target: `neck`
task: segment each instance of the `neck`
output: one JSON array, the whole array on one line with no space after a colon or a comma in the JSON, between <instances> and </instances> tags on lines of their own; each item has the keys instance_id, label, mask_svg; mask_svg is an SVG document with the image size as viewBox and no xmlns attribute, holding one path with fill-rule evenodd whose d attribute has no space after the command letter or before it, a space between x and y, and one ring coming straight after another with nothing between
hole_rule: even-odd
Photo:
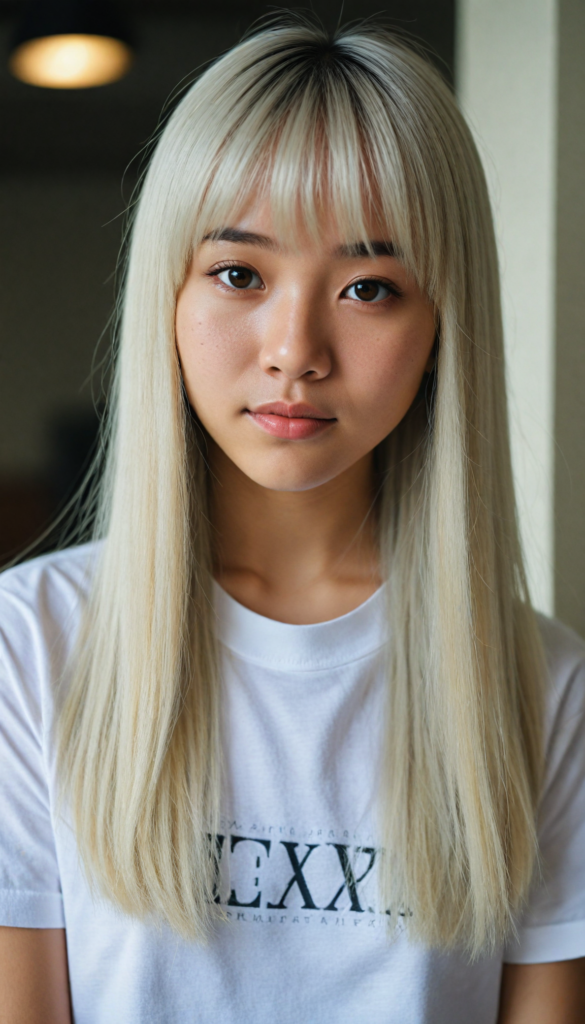
<instances>
[{"instance_id":1,"label":"neck","mask_svg":"<svg viewBox=\"0 0 585 1024\"><path fill-rule=\"evenodd\" d=\"M380 584L376 523L373 509L374 497L372 456L368 455L332 481L307 491L289 492L270 490L257 484L239 470L220 449L213 445L211 509L215 540L215 576L220 585L235 599L260 614L283 621L296 623L324 621L346 613L367 599Z\"/></svg>"}]
</instances>

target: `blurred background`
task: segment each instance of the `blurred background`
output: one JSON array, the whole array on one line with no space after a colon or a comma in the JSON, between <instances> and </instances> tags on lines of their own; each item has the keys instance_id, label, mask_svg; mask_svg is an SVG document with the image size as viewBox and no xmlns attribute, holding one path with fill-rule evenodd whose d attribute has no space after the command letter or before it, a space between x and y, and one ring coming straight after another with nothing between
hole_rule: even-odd
<instances>
[{"instance_id":1,"label":"blurred background","mask_svg":"<svg viewBox=\"0 0 585 1024\"><path fill-rule=\"evenodd\" d=\"M77 486L90 459L107 375L108 325L113 305L115 271L124 213L140 168L140 155L176 85L231 46L257 17L277 9L257 0L228 0L210 6L198 0L125 0L109 5L110 31L120 36L118 79L108 84L58 88L34 81L25 53L28 38L73 31L76 0L47 0L31 7L23 0L0 0L0 564L15 556L40 535ZM525 546L536 605L585 633L585 6L578 0L343 0L343 22L378 14L423 44L458 94L484 157L494 205L502 260L515 467ZM339 21L342 0L313 0L311 7L330 28ZM52 7L58 12L57 29L49 25ZM55 545L54 533L43 544Z\"/></svg>"}]
</instances>

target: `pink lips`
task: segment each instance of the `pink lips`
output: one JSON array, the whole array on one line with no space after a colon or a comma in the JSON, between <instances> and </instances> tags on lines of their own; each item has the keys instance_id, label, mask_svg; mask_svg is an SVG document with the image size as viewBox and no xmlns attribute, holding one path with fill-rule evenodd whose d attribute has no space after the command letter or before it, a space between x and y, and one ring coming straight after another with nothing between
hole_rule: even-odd
<instances>
[{"instance_id":1,"label":"pink lips","mask_svg":"<svg viewBox=\"0 0 585 1024\"><path fill-rule=\"evenodd\" d=\"M261 429L275 437L291 440L300 440L313 437L323 432L335 422L335 418L325 416L320 411L306 403L298 403L288 404L278 401L261 405L252 410L246 410L247 414Z\"/></svg>"}]
</instances>

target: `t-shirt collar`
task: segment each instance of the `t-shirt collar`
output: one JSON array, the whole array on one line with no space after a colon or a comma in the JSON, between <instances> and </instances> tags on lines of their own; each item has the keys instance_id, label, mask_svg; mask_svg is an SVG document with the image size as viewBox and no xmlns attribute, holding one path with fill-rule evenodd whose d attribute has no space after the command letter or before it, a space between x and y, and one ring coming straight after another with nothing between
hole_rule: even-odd
<instances>
[{"instance_id":1,"label":"t-shirt collar","mask_svg":"<svg viewBox=\"0 0 585 1024\"><path fill-rule=\"evenodd\" d=\"M384 584L366 601L350 612L340 617L316 624L298 625L280 622L260 615L243 606L224 591L218 584L214 582L214 597L217 616L217 634L220 642L245 660L284 671L312 671L327 670L368 656L383 646L387 636L386 589Z\"/></svg>"}]
</instances>

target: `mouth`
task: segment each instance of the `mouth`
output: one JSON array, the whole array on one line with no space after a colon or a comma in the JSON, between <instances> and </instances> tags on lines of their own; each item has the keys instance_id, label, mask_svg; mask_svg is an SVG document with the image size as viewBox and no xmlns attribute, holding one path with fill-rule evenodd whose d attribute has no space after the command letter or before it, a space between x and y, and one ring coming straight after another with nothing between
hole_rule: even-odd
<instances>
[{"instance_id":1,"label":"mouth","mask_svg":"<svg viewBox=\"0 0 585 1024\"><path fill-rule=\"evenodd\" d=\"M288 403L278 401L261 405L253 409L246 409L245 413L260 429L269 434L276 437L289 440L301 440L313 437L329 429L336 421L336 417L328 417L318 409L306 403Z\"/></svg>"}]
</instances>

